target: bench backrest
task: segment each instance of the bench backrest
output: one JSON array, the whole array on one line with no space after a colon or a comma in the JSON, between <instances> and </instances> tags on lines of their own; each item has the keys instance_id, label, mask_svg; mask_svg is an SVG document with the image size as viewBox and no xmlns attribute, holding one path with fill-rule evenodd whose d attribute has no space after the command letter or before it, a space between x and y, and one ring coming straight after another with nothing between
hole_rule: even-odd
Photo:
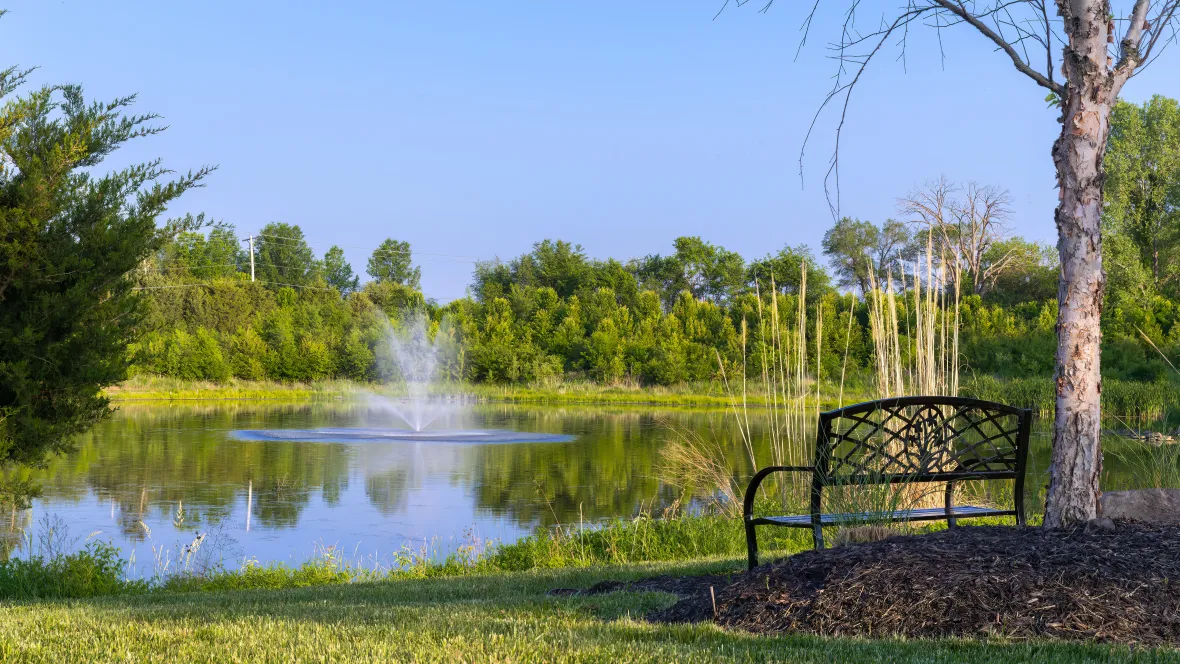
<instances>
[{"instance_id":1,"label":"bench backrest","mask_svg":"<svg viewBox=\"0 0 1180 664\"><path fill-rule=\"evenodd\" d=\"M822 413L819 418L815 458L814 493L824 486L862 483L931 482L976 479L1017 479L1021 485L1027 459L1031 411L969 398L933 396L891 398L858 404Z\"/></svg>"}]
</instances>

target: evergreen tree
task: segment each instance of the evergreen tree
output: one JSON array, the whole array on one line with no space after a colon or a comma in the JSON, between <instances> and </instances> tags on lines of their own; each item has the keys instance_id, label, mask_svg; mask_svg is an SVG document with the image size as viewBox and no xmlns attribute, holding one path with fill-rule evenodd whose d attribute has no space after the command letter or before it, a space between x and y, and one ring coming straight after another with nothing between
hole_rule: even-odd
<instances>
[{"instance_id":1,"label":"evergreen tree","mask_svg":"<svg viewBox=\"0 0 1180 664\"><path fill-rule=\"evenodd\" d=\"M105 103L86 103L79 85L46 86L0 105L0 340L0 463L40 465L52 454L70 450L73 438L110 412L100 389L125 379L128 366L127 347L133 341L141 310L141 295L133 290L137 267L162 247L167 235L196 229L182 222L157 227L157 217L183 192L198 185L211 169L201 169L168 182L158 160L104 174L97 170L104 158L129 140L158 133L154 115L129 115L133 95ZM26 73L12 68L0 72L0 97L7 96L24 81ZM21 501L35 487L10 480L0 485L0 498Z\"/></svg>"}]
</instances>

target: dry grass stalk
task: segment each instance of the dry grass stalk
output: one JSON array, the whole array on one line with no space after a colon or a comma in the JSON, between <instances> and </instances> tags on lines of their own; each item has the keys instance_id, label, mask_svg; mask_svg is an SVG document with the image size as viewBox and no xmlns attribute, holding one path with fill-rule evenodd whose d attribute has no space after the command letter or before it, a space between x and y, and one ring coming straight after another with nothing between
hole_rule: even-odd
<instances>
[{"instance_id":1,"label":"dry grass stalk","mask_svg":"<svg viewBox=\"0 0 1180 664\"><path fill-rule=\"evenodd\" d=\"M765 431L771 465L809 465L822 398L823 306L819 306L813 330L815 363L812 369L808 355L807 266L802 264L798 293L789 299L780 295L773 275L765 298L760 283L756 283L756 335L751 335L751 322L743 319L740 330L742 361L740 380L728 375L722 356L717 355L720 372L749 467L758 470L763 442L755 439L755 430ZM913 264L912 283L908 285L904 268L899 274L901 293L895 291L893 274L887 274L882 285L870 270L870 289L866 296L870 331L875 350L875 372L879 398L909 394L956 394L958 390L958 357L959 291L954 291L954 314L949 313L950 282L958 286L959 279L948 280L943 260L936 270L932 244L928 242L924 276L920 259ZM716 489L716 496L734 510L738 509L743 488L736 483L733 463L725 461L725 448L689 432L678 432L665 451L665 480L674 486ZM852 511L894 510L942 505L945 484L857 486L831 492L833 505L845 504ZM785 504L806 505L810 478L800 473L785 473L771 478ZM752 357L757 362L763 387L769 392L768 407L750 411L747 400L747 367ZM844 367L841 371L839 401L842 406L853 313L850 309L845 338ZM752 353L749 344L754 336L758 346ZM795 307L794 311L779 311L784 304ZM908 333L903 337L900 330L903 319ZM912 311L906 311L908 298L912 295Z\"/></svg>"},{"instance_id":2,"label":"dry grass stalk","mask_svg":"<svg viewBox=\"0 0 1180 664\"><path fill-rule=\"evenodd\" d=\"M689 429L670 427L675 435L675 439L665 445L661 453L660 474L664 482L686 492L703 491L710 492L717 508L730 516L740 517L742 489L727 461L726 451L721 444L705 439Z\"/></svg>"}]
</instances>

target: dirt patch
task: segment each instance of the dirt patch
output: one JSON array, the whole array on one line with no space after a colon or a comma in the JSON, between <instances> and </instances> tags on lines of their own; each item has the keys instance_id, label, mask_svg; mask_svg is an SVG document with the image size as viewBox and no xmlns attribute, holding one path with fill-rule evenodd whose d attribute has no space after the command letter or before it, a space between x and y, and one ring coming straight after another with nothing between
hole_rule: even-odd
<instances>
[{"instance_id":1,"label":"dirt patch","mask_svg":"<svg viewBox=\"0 0 1180 664\"><path fill-rule=\"evenodd\" d=\"M663 592L675 595L679 600L674 607L691 606L697 609L700 616L663 619L659 617L663 612L652 615L649 619L671 622L699 621L713 618L713 599L720 590L733 584L745 575L735 573L729 574L690 576L668 576L652 577L630 581L602 581L586 589L556 588L546 593L551 596L588 596L620 591L641 592Z\"/></svg>"},{"instance_id":2,"label":"dirt patch","mask_svg":"<svg viewBox=\"0 0 1180 664\"><path fill-rule=\"evenodd\" d=\"M927 535L896 537L877 542L802 553L734 577L730 584L721 577L699 577L699 581L648 579L625 586L630 590L647 583L653 589L668 588L682 598L677 604L648 617L660 621L697 621L715 618L708 586L714 586L718 624L759 633L796 632L830 635L933 637L998 635L1010 638L1056 638L1150 644L1180 645L1180 587L1180 543L1180 527L1118 522L1114 528L1069 531L1008 527L965 527Z\"/></svg>"}]
</instances>

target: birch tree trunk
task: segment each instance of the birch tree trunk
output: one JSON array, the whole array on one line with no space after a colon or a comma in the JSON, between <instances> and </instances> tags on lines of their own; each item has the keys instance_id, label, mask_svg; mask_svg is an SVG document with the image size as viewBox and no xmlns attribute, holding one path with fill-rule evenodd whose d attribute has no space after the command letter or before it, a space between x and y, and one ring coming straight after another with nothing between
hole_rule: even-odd
<instances>
[{"instance_id":1,"label":"birch tree trunk","mask_svg":"<svg viewBox=\"0 0 1180 664\"><path fill-rule=\"evenodd\" d=\"M839 97L843 108L836 131L837 148L828 174L836 174L838 214L839 142L851 93L875 55L895 36L903 45L912 25L968 25L989 41L1022 73L1060 99L1062 130L1052 149L1060 190L1055 219L1058 229L1060 262L1058 340L1055 376L1056 406L1052 463L1044 524L1049 527L1069 527L1097 516L1102 458L1100 444L1100 327L1105 281L1102 265L1103 164L1113 105L1123 85L1175 37L1180 26L1180 0L1134 0L1129 14L1120 14L1119 22L1126 28L1116 45L1115 17L1109 0L1055 0L1061 30L1048 16L1045 0L1008 0L978 3L959 0L912 0L904 4L892 21L882 21L867 35L853 28L858 1L850 2L835 49L838 62L835 85L821 108ZM1057 45L1063 41L1060 69L1065 81L1056 80ZM804 23L805 36L815 14L814 7ZM978 273L971 284L979 291ZM767 0L764 10L775 0Z\"/></svg>"},{"instance_id":2,"label":"birch tree trunk","mask_svg":"<svg viewBox=\"0 0 1180 664\"><path fill-rule=\"evenodd\" d=\"M1101 0L1057 0L1067 36L1063 66L1068 88L1062 100L1062 130L1052 149L1058 177L1060 201L1055 213L1061 269L1059 285L1058 342L1055 373L1056 407L1052 461L1044 524L1047 528L1075 526L1097 516L1102 458L1100 444L1100 323L1105 282L1102 260L1101 218L1103 206L1104 157L1112 108L1117 94L1117 79L1108 62L1109 3Z\"/></svg>"}]
</instances>

